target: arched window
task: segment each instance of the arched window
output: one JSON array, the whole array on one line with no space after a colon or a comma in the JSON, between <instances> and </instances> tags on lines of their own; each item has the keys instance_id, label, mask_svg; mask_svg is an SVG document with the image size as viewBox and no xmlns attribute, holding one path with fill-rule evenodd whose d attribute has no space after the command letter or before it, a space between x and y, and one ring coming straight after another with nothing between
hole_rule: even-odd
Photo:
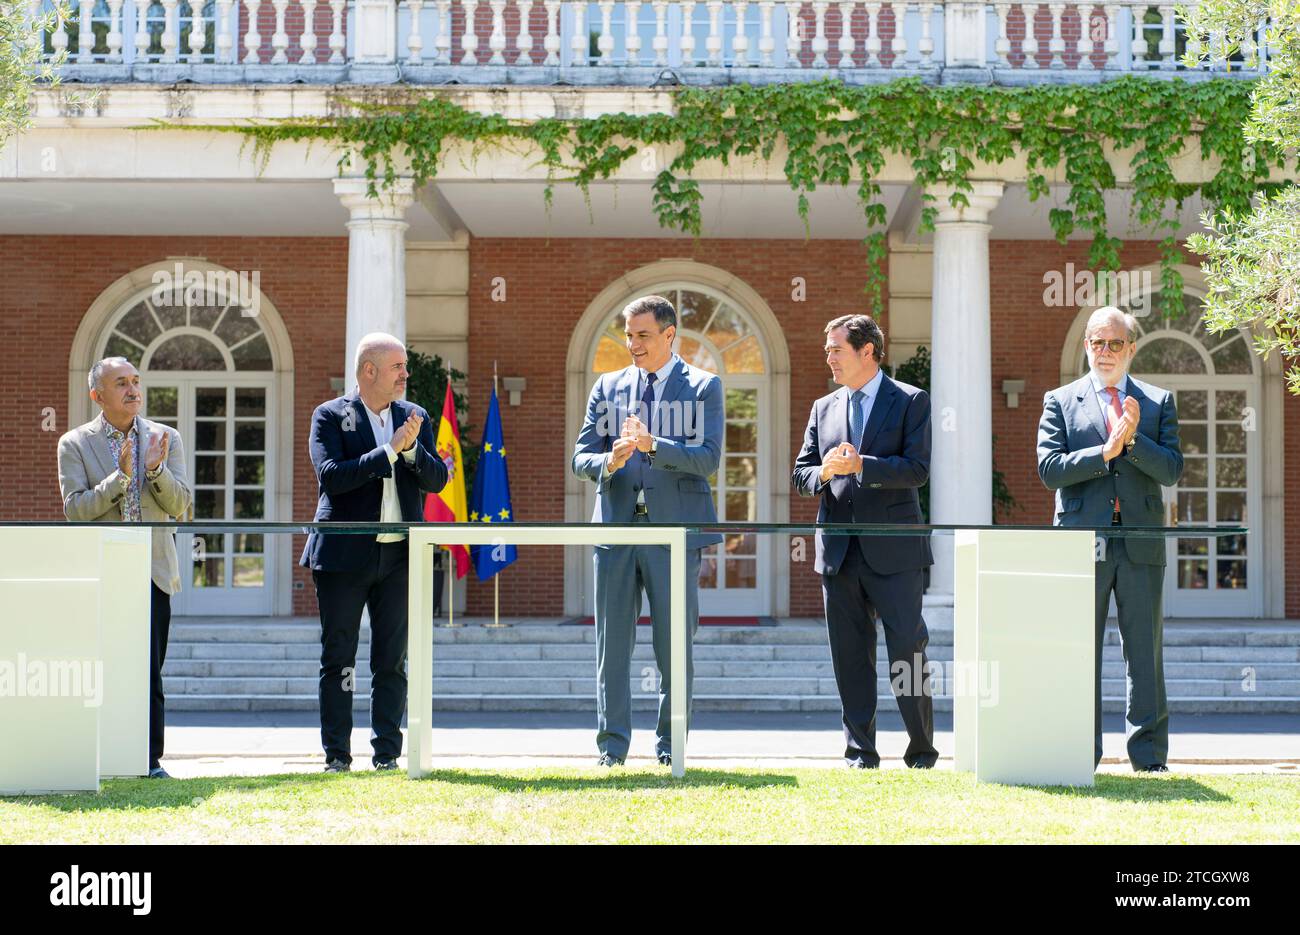
<instances>
[{"instance_id":1,"label":"arched window","mask_svg":"<svg viewBox=\"0 0 1300 935\"><path fill-rule=\"evenodd\" d=\"M260 296L251 296L231 271L205 271L203 288L173 290L164 286L134 293L109 320L96 358L121 355L141 370L146 417L177 429L183 441L188 479L193 490L193 518L223 521L260 521L274 518L276 495L276 369L272 347L260 315ZM267 536L253 533L227 534L178 535L184 587L175 607L178 613L269 613L276 579Z\"/></svg>"},{"instance_id":2,"label":"arched window","mask_svg":"<svg viewBox=\"0 0 1300 935\"><path fill-rule=\"evenodd\" d=\"M764 422L769 401L768 354L750 315L724 295L693 283L642 289L641 295L661 295L670 301L678 313L676 352L689 364L722 377L725 400L725 429L721 470L709 479L716 498L718 518L732 522L760 522L760 506L770 494L769 466L764 464ZM759 572L768 565L766 538L751 533L727 535L724 544L704 550L701 563L700 596L702 612L731 615L767 612L760 590ZM621 306L610 313L610 320L592 352L590 369L593 375L623 369L632 362L626 347Z\"/></svg>"}]
</instances>

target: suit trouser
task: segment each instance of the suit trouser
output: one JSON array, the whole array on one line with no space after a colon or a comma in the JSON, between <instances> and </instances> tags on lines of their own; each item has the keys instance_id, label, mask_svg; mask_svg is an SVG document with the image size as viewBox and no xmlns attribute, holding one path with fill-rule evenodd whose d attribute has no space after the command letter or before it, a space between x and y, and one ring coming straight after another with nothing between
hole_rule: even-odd
<instances>
[{"instance_id":1,"label":"suit trouser","mask_svg":"<svg viewBox=\"0 0 1300 935\"><path fill-rule=\"evenodd\" d=\"M662 545L595 548L595 617L597 648L597 746L599 751L621 759L627 757L631 734L631 663L644 591L649 599L653 650L660 677L656 749L656 755L671 752L670 599L670 549ZM689 728L693 680L692 642L698 627L698 579L700 567L700 549L686 549L687 644L686 649L687 689L687 720Z\"/></svg>"},{"instance_id":2,"label":"suit trouser","mask_svg":"<svg viewBox=\"0 0 1300 935\"><path fill-rule=\"evenodd\" d=\"M874 572L863 556L858 538L853 536L838 574L823 575L823 591L833 668L842 704L846 762L875 767L881 762L876 747L877 674L876 665L877 634L872 614L873 605L883 621L890 664L891 682L910 741L903 758L909 767L918 764L933 766L939 757L933 745L933 702L928 686L928 631L921 614L924 577L922 569L885 575Z\"/></svg>"},{"instance_id":3,"label":"suit trouser","mask_svg":"<svg viewBox=\"0 0 1300 935\"><path fill-rule=\"evenodd\" d=\"M408 541L379 543L370 562L356 571L338 572L313 571L322 628L322 651L319 682L319 697L322 744L327 760L338 759L350 764L356 658L362 609L369 608L371 633L370 652L371 686L371 741L374 761L401 756L402 745L401 724L407 700L406 664L408 632Z\"/></svg>"},{"instance_id":4,"label":"suit trouser","mask_svg":"<svg viewBox=\"0 0 1300 935\"><path fill-rule=\"evenodd\" d=\"M1135 563L1131 560L1123 536L1106 537L1104 559L1096 563L1096 630L1095 763L1099 765L1102 755L1102 652L1110 595L1115 595L1121 644L1126 667L1126 694L1127 752L1134 770L1165 763L1168 751L1168 710L1163 669L1163 632L1162 601L1164 566Z\"/></svg>"},{"instance_id":5,"label":"suit trouser","mask_svg":"<svg viewBox=\"0 0 1300 935\"><path fill-rule=\"evenodd\" d=\"M150 674L149 739L149 769L158 768L164 752L165 718L165 701L162 674L168 644L171 613L170 595L151 582L151 616L150 623L151 645Z\"/></svg>"}]
</instances>

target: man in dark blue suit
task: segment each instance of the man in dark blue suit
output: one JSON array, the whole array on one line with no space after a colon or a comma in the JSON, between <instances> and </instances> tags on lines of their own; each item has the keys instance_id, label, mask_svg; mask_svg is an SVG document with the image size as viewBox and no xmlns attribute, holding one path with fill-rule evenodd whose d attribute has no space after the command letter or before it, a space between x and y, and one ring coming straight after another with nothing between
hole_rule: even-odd
<instances>
[{"instance_id":1,"label":"man in dark blue suit","mask_svg":"<svg viewBox=\"0 0 1300 935\"><path fill-rule=\"evenodd\" d=\"M395 769L402 749L401 725L407 694L405 667L408 633L408 547L405 533L357 534L310 533L300 564L312 569L320 611L322 648L319 688L321 731L327 772L347 772L351 765L352 696L362 608L369 608L371 631L371 739L375 769ZM401 400L408 376L404 344L390 335L375 333L362 338L355 356L356 392L319 405L313 415L309 447L320 491L315 520L394 523L423 520L425 493L439 492L447 481L447 467L436 455L432 427L425 409Z\"/></svg>"},{"instance_id":2,"label":"man in dark blue suit","mask_svg":"<svg viewBox=\"0 0 1300 935\"><path fill-rule=\"evenodd\" d=\"M801 495L821 497L817 523L920 524L919 487L927 481L931 446L930 401L925 391L890 379L881 369L884 335L868 315L846 315L829 322L825 330L827 363L840 389L814 402L803 445L793 470L792 484ZM931 768L938 759L933 743L933 708L926 655L928 632L921 614L925 569L933 563L928 536L867 536L827 535L820 531L816 534L816 571L821 574L832 662L842 704L846 765L855 768L877 768L880 758L875 746L877 694L875 614L882 618L896 699L910 739L904 758L908 767Z\"/></svg>"}]
</instances>

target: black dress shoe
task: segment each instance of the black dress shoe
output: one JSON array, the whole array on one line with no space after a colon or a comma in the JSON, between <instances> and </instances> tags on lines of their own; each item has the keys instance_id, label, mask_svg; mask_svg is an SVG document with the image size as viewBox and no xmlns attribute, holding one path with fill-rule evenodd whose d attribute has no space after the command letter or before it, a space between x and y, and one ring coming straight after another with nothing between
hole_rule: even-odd
<instances>
[{"instance_id":1,"label":"black dress shoe","mask_svg":"<svg viewBox=\"0 0 1300 935\"><path fill-rule=\"evenodd\" d=\"M1141 768L1140 772L1157 773L1165 773L1169 772L1167 765L1162 763L1157 763Z\"/></svg>"},{"instance_id":2,"label":"black dress shoe","mask_svg":"<svg viewBox=\"0 0 1300 935\"><path fill-rule=\"evenodd\" d=\"M871 764L861 760L846 760L846 767L850 769L878 769L880 764Z\"/></svg>"},{"instance_id":3,"label":"black dress shoe","mask_svg":"<svg viewBox=\"0 0 1300 935\"><path fill-rule=\"evenodd\" d=\"M620 766L624 765L624 759L615 757L609 753L604 753L599 758L597 762L597 766L606 767Z\"/></svg>"},{"instance_id":4,"label":"black dress shoe","mask_svg":"<svg viewBox=\"0 0 1300 935\"><path fill-rule=\"evenodd\" d=\"M343 773L350 772L350 763L341 760L336 758L327 761L324 772L329 773Z\"/></svg>"},{"instance_id":5,"label":"black dress shoe","mask_svg":"<svg viewBox=\"0 0 1300 935\"><path fill-rule=\"evenodd\" d=\"M384 757L375 759L373 766L376 771L392 771L398 769L398 763L396 758L390 757Z\"/></svg>"},{"instance_id":6,"label":"black dress shoe","mask_svg":"<svg viewBox=\"0 0 1300 935\"><path fill-rule=\"evenodd\" d=\"M908 765L910 769L932 769L935 764L925 761L918 761Z\"/></svg>"},{"instance_id":7,"label":"black dress shoe","mask_svg":"<svg viewBox=\"0 0 1300 935\"><path fill-rule=\"evenodd\" d=\"M657 756L658 764L666 766L671 766L672 762L671 753L659 753Z\"/></svg>"}]
</instances>

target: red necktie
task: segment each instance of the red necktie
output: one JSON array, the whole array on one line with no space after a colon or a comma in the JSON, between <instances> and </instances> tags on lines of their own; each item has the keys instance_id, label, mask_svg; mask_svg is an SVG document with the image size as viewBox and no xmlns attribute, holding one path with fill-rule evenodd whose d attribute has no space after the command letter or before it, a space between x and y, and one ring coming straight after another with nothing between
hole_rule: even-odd
<instances>
[{"instance_id":1,"label":"red necktie","mask_svg":"<svg viewBox=\"0 0 1300 935\"><path fill-rule=\"evenodd\" d=\"M1108 432L1112 430L1122 416L1122 408L1120 404L1117 387L1109 386L1105 388L1110 398L1110 405L1103 410L1105 414ZM1118 514L1120 510L1120 504L1117 496L1114 500L1114 512Z\"/></svg>"}]
</instances>

